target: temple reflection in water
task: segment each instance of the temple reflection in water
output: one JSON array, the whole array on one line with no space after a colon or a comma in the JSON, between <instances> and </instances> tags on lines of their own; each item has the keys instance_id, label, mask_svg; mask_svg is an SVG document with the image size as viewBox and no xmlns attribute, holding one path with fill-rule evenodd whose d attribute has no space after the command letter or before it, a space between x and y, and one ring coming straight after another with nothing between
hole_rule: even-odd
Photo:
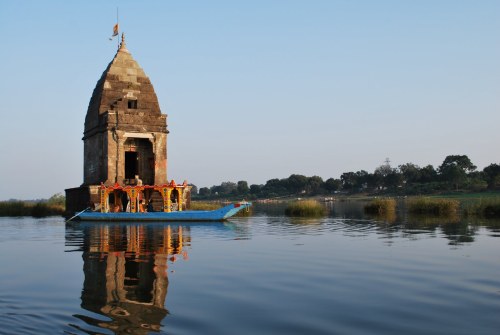
<instances>
[{"instance_id":1,"label":"temple reflection in water","mask_svg":"<svg viewBox=\"0 0 500 335\"><path fill-rule=\"evenodd\" d=\"M168 288L168 278L167 273L168 261L173 262L179 257L187 259L187 253L183 248L191 243L189 227L176 226L114 225L95 225L82 228L83 236L73 238L81 248L84 263L83 268L85 276L81 298L81 305L84 309L107 317L111 320L104 320L81 315L76 316L91 326L108 329L117 334L146 334L152 331L158 331L162 321L168 313L165 305ZM67 234L67 244L71 245L71 233Z\"/></svg>"}]
</instances>

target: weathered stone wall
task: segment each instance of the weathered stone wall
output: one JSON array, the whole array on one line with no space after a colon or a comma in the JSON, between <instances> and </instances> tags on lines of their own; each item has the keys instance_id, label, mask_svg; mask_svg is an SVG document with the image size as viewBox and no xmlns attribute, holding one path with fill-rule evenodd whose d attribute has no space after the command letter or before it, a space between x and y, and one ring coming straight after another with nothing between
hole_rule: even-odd
<instances>
[{"instance_id":1,"label":"weathered stone wall","mask_svg":"<svg viewBox=\"0 0 500 335\"><path fill-rule=\"evenodd\" d=\"M167 133L155 133L155 143L154 147L155 157L155 185L161 185L168 183L167 174Z\"/></svg>"},{"instance_id":2,"label":"weathered stone wall","mask_svg":"<svg viewBox=\"0 0 500 335\"><path fill-rule=\"evenodd\" d=\"M99 197L98 186L94 185L95 186L83 186L75 188L65 189L66 203L66 213L69 217L75 214L75 213L83 210L91 204L99 204L100 200Z\"/></svg>"},{"instance_id":3,"label":"weathered stone wall","mask_svg":"<svg viewBox=\"0 0 500 335\"><path fill-rule=\"evenodd\" d=\"M151 171L146 171L147 165L141 165L142 170L146 176L154 176L154 184L167 184L167 116L161 113L157 97L151 82L142 69L132 57L123 43L113 60L108 66L97 83L90 101L85 121L84 139L84 185L97 185L102 182L108 185L117 183L122 184L125 177L125 153L124 144L127 138L147 138L151 141L154 155L154 163L149 167Z\"/></svg>"},{"instance_id":4,"label":"weathered stone wall","mask_svg":"<svg viewBox=\"0 0 500 335\"><path fill-rule=\"evenodd\" d=\"M84 185L92 185L99 184L107 179L108 173L108 167L105 163L105 159L108 155L107 139L102 132L84 140Z\"/></svg>"},{"instance_id":5,"label":"weathered stone wall","mask_svg":"<svg viewBox=\"0 0 500 335\"><path fill-rule=\"evenodd\" d=\"M108 153L104 163L107 168L107 174L103 183L108 186L113 184L116 182L121 183L117 172L119 169L120 159L119 161L120 151L119 139L115 133L111 131L107 131L105 134L107 140L107 144L106 148Z\"/></svg>"}]
</instances>

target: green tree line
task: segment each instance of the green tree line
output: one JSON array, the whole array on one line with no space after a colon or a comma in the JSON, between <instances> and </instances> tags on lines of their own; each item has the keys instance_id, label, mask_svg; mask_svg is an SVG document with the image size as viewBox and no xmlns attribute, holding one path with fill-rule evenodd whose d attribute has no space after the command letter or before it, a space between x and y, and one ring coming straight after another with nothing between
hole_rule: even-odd
<instances>
[{"instance_id":1,"label":"green tree line","mask_svg":"<svg viewBox=\"0 0 500 335\"><path fill-rule=\"evenodd\" d=\"M338 193L351 194L363 193L376 194L391 194L404 195L427 194L448 191L471 191L496 190L500 189L500 165L492 163L479 172L476 167L466 155L448 155L439 167L435 168L431 165L421 167L412 163L407 163L392 168L388 162L378 167L371 173L364 170L342 173L339 178L329 178L325 180L318 176L309 177L297 174L293 174L287 178L279 179L271 179L261 185L254 184L250 185L245 181L231 182L229 181L210 187L193 188L192 198L211 199L237 197L244 197L249 199L268 198L275 198L299 195L305 196L324 195L330 195Z\"/></svg>"}]
</instances>

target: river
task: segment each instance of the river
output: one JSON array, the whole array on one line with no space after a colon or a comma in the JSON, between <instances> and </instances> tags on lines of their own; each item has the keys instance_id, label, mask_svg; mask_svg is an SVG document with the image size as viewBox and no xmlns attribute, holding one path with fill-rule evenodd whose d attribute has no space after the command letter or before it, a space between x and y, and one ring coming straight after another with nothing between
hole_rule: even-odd
<instances>
[{"instance_id":1,"label":"river","mask_svg":"<svg viewBox=\"0 0 500 335\"><path fill-rule=\"evenodd\" d=\"M256 205L251 216L234 218L224 223L156 224L65 224L62 218L0 218L0 334L321 334L497 334L500 326L500 221L478 219L411 217L401 214L388 217L366 217L356 203L331 204L329 217L314 219L286 218L280 205Z\"/></svg>"}]
</instances>

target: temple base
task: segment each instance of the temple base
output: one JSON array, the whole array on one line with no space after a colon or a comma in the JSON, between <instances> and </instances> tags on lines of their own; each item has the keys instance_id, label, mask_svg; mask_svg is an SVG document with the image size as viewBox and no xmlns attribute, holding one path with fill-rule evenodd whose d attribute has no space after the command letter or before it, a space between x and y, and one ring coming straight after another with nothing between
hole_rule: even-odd
<instances>
[{"instance_id":1,"label":"temple base","mask_svg":"<svg viewBox=\"0 0 500 335\"><path fill-rule=\"evenodd\" d=\"M66 215L72 215L77 212L81 211L87 208L100 201L99 194L99 189L100 185L90 185L88 186L82 186L74 188L70 188L65 190L66 202Z\"/></svg>"}]
</instances>

